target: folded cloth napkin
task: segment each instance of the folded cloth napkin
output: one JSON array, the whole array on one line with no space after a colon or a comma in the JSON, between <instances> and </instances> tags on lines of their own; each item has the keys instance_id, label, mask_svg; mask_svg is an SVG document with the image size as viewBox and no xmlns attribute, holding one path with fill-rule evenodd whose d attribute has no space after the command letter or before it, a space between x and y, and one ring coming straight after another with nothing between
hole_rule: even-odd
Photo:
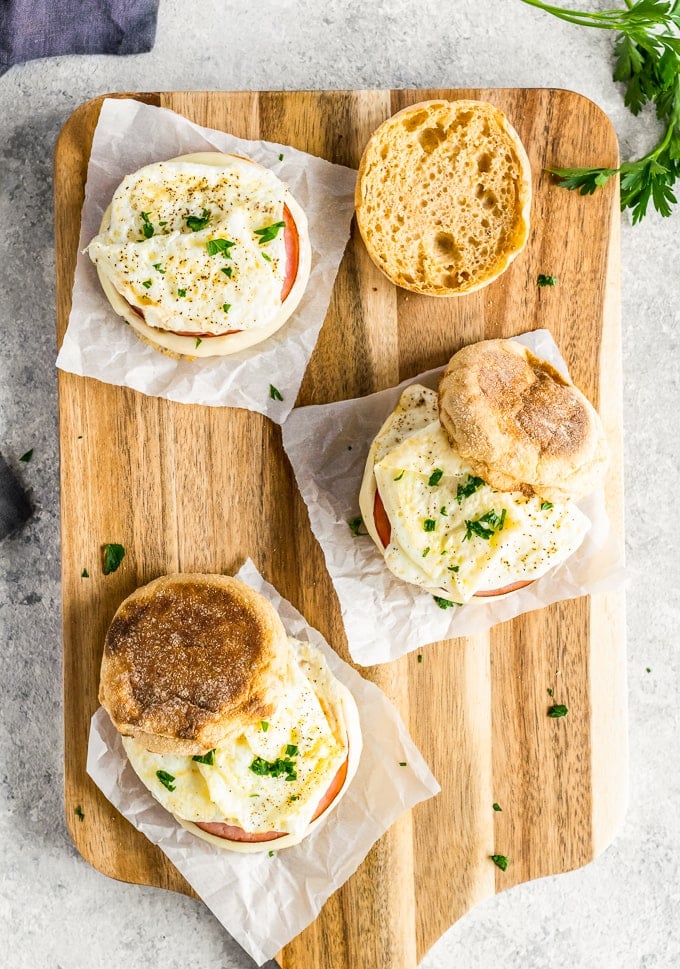
<instances>
[{"instance_id":1,"label":"folded cloth napkin","mask_svg":"<svg viewBox=\"0 0 680 969\"><path fill-rule=\"evenodd\" d=\"M12 532L27 520L32 512L31 504L20 485L17 481L11 469L0 453L0 540Z\"/></svg>"},{"instance_id":2,"label":"folded cloth napkin","mask_svg":"<svg viewBox=\"0 0 680 969\"><path fill-rule=\"evenodd\" d=\"M15 64L42 57L70 54L131 54L149 51L153 45L155 37L158 0L0 0L0 74Z\"/></svg>"}]
</instances>

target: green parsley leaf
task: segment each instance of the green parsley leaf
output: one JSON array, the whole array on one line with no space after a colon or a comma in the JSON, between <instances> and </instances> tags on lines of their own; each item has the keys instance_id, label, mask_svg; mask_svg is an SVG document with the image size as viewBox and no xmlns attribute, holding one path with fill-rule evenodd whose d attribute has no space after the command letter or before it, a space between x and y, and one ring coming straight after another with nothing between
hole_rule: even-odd
<instances>
[{"instance_id":1,"label":"green parsley leaf","mask_svg":"<svg viewBox=\"0 0 680 969\"><path fill-rule=\"evenodd\" d=\"M195 216L190 216L185 219L188 227L192 232L196 232L206 228L210 221L211 216L208 210L204 208L201 217Z\"/></svg>"},{"instance_id":2,"label":"green parsley leaf","mask_svg":"<svg viewBox=\"0 0 680 969\"><path fill-rule=\"evenodd\" d=\"M504 508L499 516L493 508L476 520L465 520L466 532L463 540L470 540L473 534L488 541L497 532L503 530L507 510Z\"/></svg>"},{"instance_id":3,"label":"green parsley leaf","mask_svg":"<svg viewBox=\"0 0 680 969\"><path fill-rule=\"evenodd\" d=\"M299 756L299 747L294 744L288 744L286 748L286 754L288 757Z\"/></svg>"},{"instance_id":4,"label":"green parsley leaf","mask_svg":"<svg viewBox=\"0 0 680 969\"><path fill-rule=\"evenodd\" d=\"M163 268L161 263L155 263L157 264L153 264L153 268L154 268L161 274L165 274L166 270Z\"/></svg>"},{"instance_id":5,"label":"green parsley leaf","mask_svg":"<svg viewBox=\"0 0 680 969\"><path fill-rule=\"evenodd\" d=\"M564 705L560 704L556 704L550 707L549 706L547 713L549 718L560 718L566 716L568 712L568 708Z\"/></svg>"},{"instance_id":6,"label":"green parsley leaf","mask_svg":"<svg viewBox=\"0 0 680 969\"><path fill-rule=\"evenodd\" d=\"M222 306L223 311L226 313L230 310L232 304L227 303L223 303Z\"/></svg>"},{"instance_id":7,"label":"green parsley leaf","mask_svg":"<svg viewBox=\"0 0 680 969\"><path fill-rule=\"evenodd\" d=\"M258 776L265 776L278 777L285 775L288 781L296 780L297 776L294 763L289 757L285 758L278 758L271 762L256 756L248 768Z\"/></svg>"},{"instance_id":8,"label":"green parsley leaf","mask_svg":"<svg viewBox=\"0 0 680 969\"><path fill-rule=\"evenodd\" d=\"M263 245L275 239L281 229L285 227L285 221L279 221L259 229L254 230L254 234L259 237L259 244Z\"/></svg>"},{"instance_id":9,"label":"green parsley leaf","mask_svg":"<svg viewBox=\"0 0 680 969\"><path fill-rule=\"evenodd\" d=\"M393 479L394 481L398 481L402 479L404 475L405 472L406 471L402 470L399 475L395 476Z\"/></svg>"},{"instance_id":10,"label":"green parsley leaf","mask_svg":"<svg viewBox=\"0 0 680 969\"><path fill-rule=\"evenodd\" d=\"M192 758L193 761L211 766L214 766L216 749L214 748L207 752L203 755L194 755Z\"/></svg>"},{"instance_id":11,"label":"green parsley leaf","mask_svg":"<svg viewBox=\"0 0 680 969\"><path fill-rule=\"evenodd\" d=\"M460 568L460 566L451 566L447 567L447 570L452 572L454 573L458 573Z\"/></svg>"},{"instance_id":12,"label":"green parsley leaf","mask_svg":"<svg viewBox=\"0 0 680 969\"><path fill-rule=\"evenodd\" d=\"M557 277L552 275L542 274L538 274L537 279L537 285L540 287L553 287L557 285Z\"/></svg>"},{"instance_id":13,"label":"green parsley leaf","mask_svg":"<svg viewBox=\"0 0 680 969\"><path fill-rule=\"evenodd\" d=\"M177 291L179 299L180 298L184 298L186 295L186 289L181 289L181 288Z\"/></svg>"},{"instance_id":14,"label":"green parsley leaf","mask_svg":"<svg viewBox=\"0 0 680 969\"><path fill-rule=\"evenodd\" d=\"M88 570L85 568L82 569L81 576L83 578L90 578Z\"/></svg>"},{"instance_id":15,"label":"green parsley leaf","mask_svg":"<svg viewBox=\"0 0 680 969\"><path fill-rule=\"evenodd\" d=\"M645 668L647 673L650 673L651 672L651 668L649 667L647 667Z\"/></svg>"},{"instance_id":16,"label":"green parsley leaf","mask_svg":"<svg viewBox=\"0 0 680 969\"><path fill-rule=\"evenodd\" d=\"M117 571L126 553L123 545L115 543L107 543L102 546L103 558L103 574L107 575Z\"/></svg>"},{"instance_id":17,"label":"green parsley leaf","mask_svg":"<svg viewBox=\"0 0 680 969\"><path fill-rule=\"evenodd\" d=\"M494 812L500 812L503 810L502 809L498 803L494 802L492 806Z\"/></svg>"},{"instance_id":18,"label":"green parsley leaf","mask_svg":"<svg viewBox=\"0 0 680 969\"><path fill-rule=\"evenodd\" d=\"M540 510L544 511L551 510L554 506L552 502L547 501L543 501L540 506Z\"/></svg>"},{"instance_id":19,"label":"green parsley leaf","mask_svg":"<svg viewBox=\"0 0 680 969\"><path fill-rule=\"evenodd\" d=\"M494 854L489 856L496 866L502 870L502 871L506 871L508 866L509 860L507 856L496 854Z\"/></svg>"},{"instance_id":20,"label":"green parsley leaf","mask_svg":"<svg viewBox=\"0 0 680 969\"><path fill-rule=\"evenodd\" d=\"M266 721L262 720L260 723L262 732L267 732L267 731L269 727L269 723Z\"/></svg>"},{"instance_id":21,"label":"green parsley leaf","mask_svg":"<svg viewBox=\"0 0 680 969\"><path fill-rule=\"evenodd\" d=\"M28 463L31 461L34 451L33 447L31 449L24 453L19 459L21 462Z\"/></svg>"},{"instance_id":22,"label":"green parsley leaf","mask_svg":"<svg viewBox=\"0 0 680 969\"><path fill-rule=\"evenodd\" d=\"M161 784L169 791L171 792L175 790L174 782L176 778L169 773L163 770L157 770L156 775Z\"/></svg>"},{"instance_id":23,"label":"green parsley leaf","mask_svg":"<svg viewBox=\"0 0 680 969\"><path fill-rule=\"evenodd\" d=\"M279 161L282 161L284 157L284 155L283 153L279 153L278 158Z\"/></svg>"},{"instance_id":24,"label":"green parsley leaf","mask_svg":"<svg viewBox=\"0 0 680 969\"><path fill-rule=\"evenodd\" d=\"M228 278L232 277L233 270L231 266L227 266L225 267L221 267L220 271L225 274Z\"/></svg>"},{"instance_id":25,"label":"green parsley leaf","mask_svg":"<svg viewBox=\"0 0 680 969\"><path fill-rule=\"evenodd\" d=\"M236 244L232 241L221 238L212 240L209 240L206 244L207 251L209 255L223 254L225 258L230 258L229 250Z\"/></svg>"},{"instance_id":26,"label":"green parsley leaf","mask_svg":"<svg viewBox=\"0 0 680 969\"><path fill-rule=\"evenodd\" d=\"M262 256L266 261L271 262L272 262L272 260L271 256L267 253L266 252L262 252Z\"/></svg>"},{"instance_id":27,"label":"green parsley leaf","mask_svg":"<svg viewBox=\"0 0 680 969\"><path fill-rule=\"evenodd\" d=\"M422 553L422 557L426 557L429 554L430 550L430 546L426 547Z\"/></svg>"},{"instance_id":28,"label":"green parsley leaf","mask_svg":"<svg viewBox=\"0 0 680 969\"><path fill-rule=\"evenodd\" d=\"M270 384L269 387L269 395L271 399L279 401L283 401L284 398L280 392L274 385Z\"/></svg>"},{"instance_id":29,"label":"green parsley leaf","mask_svg":"<svg viewBox=\"0 0 680 969\"><path fill-rule=\"evenodd\" d=\"M195 348L198 348L202 342L202 338L198 337L195 340Z\"/></svg>"},{"instance_id":30,"label":"green parsley leaf","mask_svg":"<svg viewBox=\"0 0 680 969\"><path fill-rule=\"evenodd\" d=\"M275 852L273 850L269 850L268 855L270 858L274 856Z\"/></svg>"},{"instance_id":31,"label":"green parsley leaf","mask_svg":"<svg viewBox=\"0 0 680 969\"><path fill-rule=\"evenodd\" d=\"M418 663L422 663L423 658L422 654L418 654L417 657L417 661Z\"/></svg>"},{"instance_id":32,"label":"green parsley leaf","mask_svg":"<svg viewBox=\"0 0 680 969\"><path fill-rule=\"evenodd\" d=\"M364 524L361 516L358 516L348 521L348 525L353 536L355 537L364 536L369 533L365 530L361 530Z\"/></svg>"},{"instance_id":33,"label":"green parsley leaf","mask_svg":"<svg viewBox=\"0 0 680 969\"><path fill-rule=\"evenodd\" d=\"M551 688L547 688L547 692L550 697L553 697L554 695L554 690Z\"/></svg>"},{"instance_id":34,"label":"green parsley leaf","mask_svg":"<svg viewBox=\"0 0 680 969\"><path fill-rule=\"evenodd\" d=\"M429 478L428 483L429 486L436 486L440 481L444 473L442 469L436 468L432 473Z\"/></svg>"},{"instance_id":35,"label":"green parsley leaf","mask_svg":"<svg viewBox=\"0 0 680 969\"><path fill-rule=\"evenodd\" d=\"M449 515L448 514L446 507L447 506L442 506L440 509L440 515L445 516Z\"/></svg>"},{"instance_id":36,"label":"green parsley leaf","mask_svg":"<svg viewBox=\"0 0 680 969\"><path fill-rule=\"evenodd\" d=\"M434 531L436 526L436 520L428 518L424 520L423 527L424 531L429 532Z\"/></svg>"},{"instance_id":37,"label":"green parsley leaf","mask_svg":"<svg viewBox=\"0 0 680 969\"><path fill-rule=\"evenodd\" d=\"M77 805L75 809L75 813L81 822L84 821L85 815L81 806L82 805Z\"/></svg>"},{"instance_id":38,"label":"green parsley leaf","mask_svg":"<svg viewBox=\"0 0 680 969\"><path fill-rule=\"evenodd\" d=\"M433 596L434 600L440 609L447 609L459 604L445 598L437 596Z\"/></svg>"},{"instance_id":39,"label":"green parsley leaf","mask_svg":"<svg viewBox=\"0 0 680 969\"><path fill-rule=\"evenodd\" d=\"M153 237L155 231L150 221L150 213L143 212L141 213L142 223L142 232L145 239Z\"/></svg>"},{"instance_id":40,"label":"green parsley leaf","mask_svg":"<svg viewBox=\"0 0 680 969\"><path fill-rule=\"evenodd\" d=\"M464 499L469 497L486 484L480 477L468 475L466 483L457 486L456 500L460 505Z\"/></svg>"},{"instance_id":41,"label":"green parsley leaf","mask_svg":"<svg viewBox=\"0 0 680 969\"><path fill-rule=\"evenodd\" d=\"M149 279L142 282L142 286L147 289L149 289L152 285L152 280Z\"/></svg>"},{"instance_id":42,"label":"green parsley leaf","mask_svg":"<svg viewBox=\"0 0 680 969\"><path fill-rule=\"evenodd\" d=\"M407 766L407 762L399 762L399 766L403 767Z\"/></svg>"},{"instance_id":43,"label":"green parsley leaf","mask_svg":"<svg viewBox=\"0 0 680 969\"><path fill-rule=\"evenodd\" d=\"M296 795L291 795L289 798L289 802L294 802L300 799L300 795L294 794Z\"/></svg>"}]
</instances>

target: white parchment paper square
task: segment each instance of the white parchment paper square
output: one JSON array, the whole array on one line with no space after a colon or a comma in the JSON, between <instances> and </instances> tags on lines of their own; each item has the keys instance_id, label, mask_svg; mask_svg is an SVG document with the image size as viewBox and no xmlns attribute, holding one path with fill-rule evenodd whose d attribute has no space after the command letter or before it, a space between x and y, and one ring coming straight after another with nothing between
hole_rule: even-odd
<instances>
[{"instance_id":1,"label":"white parchment paper square","mask_svg":"<svg viewBox=\"0 0 680 969\"><path fill-rule=\"evenodd\" d=\"M500 622L560 600L614 588L623 581L623 563L617 538L610 529L602 489L577 504L593 524L581 546L563 565L527 587L500 599L473 600L462 608L440 609L430 594L399 579L388 570L382 556L369 536L354 537L347 522L359 514L358 498L369 448L378 430L396 405L403 388L417 382L436 389L443 367L404 381L397 387L357 399L294 409L283 427L283 442L309 513L311 527L324 552L326 564L340 603L350 654L356 663L367 665L386 662L433 641L478 633ZM540 329L516 338L568 377L566 365L549 331Z\"/></svg>"},{"instance_id":2,"label":"white parchment paper square","mask_svg":"<svg viewBox=\"0 0 680 969\"><path fill-rule=\"evenodd\" d=\"M129 99L105 99L102 106L89 161L71 309L67 331L57 359L58 368L175 401L216 406L233 406L258 411L281 424L292 408L328 308L337 271L347 243L354 206L355 171L282 144L248 140L196 125L172 111ZM100 286L95 266L83 251L98 231L103 214L122 178L145 165L189 153L215 151L245 155L273 171L286 184L307 215L312 252L312 266L307 289L295 313L278 332L259 345L228 357L174 360L142 342L111 307ZM270 383L280 391L284 401L270 399Z\"/></svg>"},{"instance_id":3,"label":"white parchment paper square","mask_svg":"<svg viewBox=\"0 0 680 969\"><path fill-rule=\"evenodd\" d=\"M297 610L264 581L251 561L247 561L236 576L267 597L277 610L289 635L311 643L322 651L334 675L351 691L358 707L363 735L363 749L358 771L342 799L323 824L298 845L274 853L241 854L224 851L194 837L173 820L140 781L127 760L119 735L102 707L92 717L86 771L108 799L137 829L159 846L228 931L260 965L272 957L316 917L327 898L349 878L378 839L404 811L439 792L440 787L410 737L395 707L375 685L369 682L338 657L319 632L310 627Z\"/></svg>"}]
</instances>

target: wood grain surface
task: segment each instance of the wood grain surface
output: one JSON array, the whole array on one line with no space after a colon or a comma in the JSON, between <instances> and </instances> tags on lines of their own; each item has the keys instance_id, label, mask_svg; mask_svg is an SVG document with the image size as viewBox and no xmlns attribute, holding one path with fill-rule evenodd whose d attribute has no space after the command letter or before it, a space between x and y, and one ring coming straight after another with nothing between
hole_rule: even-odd
<instances>
[{"instance_id":1,"label":"wood grain surface","mask_svg":"<svg viewBox=\"0 0 680 969\"><path fill-rule=\"evenodd\" d=\"M386 666L361 670L394 700L442 787L441 794L403 816L375 846L355 875L328 901L318 919L278 956L284 969L411 969L448 927L482 899L517 883L586 864L610 842L625 809L627 772L623 598L619 593L569 601L519 617L477 637L441 642ZM339 607L282 446L280 429L258 414L241 410L186 406L59 372L62 509L63 640L66 820L82 857L111 877L192 893L162 853L120 817L85 774L88 725L97 704L98 672L105 629L122 598L149 579L172 570L234 572L248 555L265 575L348 660ZM555 187L545 165L617 165L617 142L609 121L593 103L571 92L549 90L190 93L133 95L234 135L280 141L354 167L370 134L383 119L406 105L432 97L487 98L506 112L528 150L534 173L532 228L527 249L498 281L479 292L459 299L440 300L398 291L373 267L355 230L345 253L326 320L299 395L298 404L318 403L371 393L444 362L464 343L544 327L551 329L575 381L601 410L614 456L606 487L608 510L622 540L621 439L621 364L618 295L618 190L614 181L588 199ZM82 105L65 125L55 152L55 198L59 342L67 326L88 156L100 99ZM122 542L128 553L116 574L102 576L99 548L106 542ZM570 712L563 720L548 718L549 687ZM539 272L558 276L557 287L542 289L535 283ZM493 852L511 859L504 873L488 859Z\"/></svg>"}]
</instances>

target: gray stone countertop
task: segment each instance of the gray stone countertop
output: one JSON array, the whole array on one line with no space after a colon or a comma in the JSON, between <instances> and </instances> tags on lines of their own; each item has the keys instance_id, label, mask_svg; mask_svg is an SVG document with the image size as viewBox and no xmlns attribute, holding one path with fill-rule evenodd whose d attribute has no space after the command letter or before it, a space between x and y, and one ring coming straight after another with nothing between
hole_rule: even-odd
<instances>
[{"instance_id":1,"label":"gray stone countertop","mask_svg":"<svg viewBox=\"0 0 680 969\"><path fill-rule=\"evenodd\" d=\"M8 969L99 969L202 966L243 969L251 964L202 904L176 894L118 883L90 868L74 850L63 820L59 523L54 272L51 175L53 146L62 124L81 102L100 93L117 90L547 86L573 89L593 99L608 113L619 134L623 158L642 153L653 142L657 127L651 113L635 120L623 105L620 88L612 82L612 39L604 32L566 25L515 0L340 0L326 5L315 0L204 0L199 4L162 0L156 47L150 54L128 57L64 57L17 66L0 78L0 447L30 492L37 511L23 530L0 544L0 952L0 963ZM421 969L540 969L557 964L574 969L667 969L680 963L680 803L677 623L680 616L676 497L680 456L676 428L680 414L680 209L668 220L651 213L639 226L622 223L622 291L627 555L629 570L627 611L630 752L630 803L624 826L610 848L586 869L517 887L486 902L454 925L424 958ZM30 464L17 460L29 447L35 450ZM589 8L616 5L582 1Z\"/></svg>"}]
</instances>

